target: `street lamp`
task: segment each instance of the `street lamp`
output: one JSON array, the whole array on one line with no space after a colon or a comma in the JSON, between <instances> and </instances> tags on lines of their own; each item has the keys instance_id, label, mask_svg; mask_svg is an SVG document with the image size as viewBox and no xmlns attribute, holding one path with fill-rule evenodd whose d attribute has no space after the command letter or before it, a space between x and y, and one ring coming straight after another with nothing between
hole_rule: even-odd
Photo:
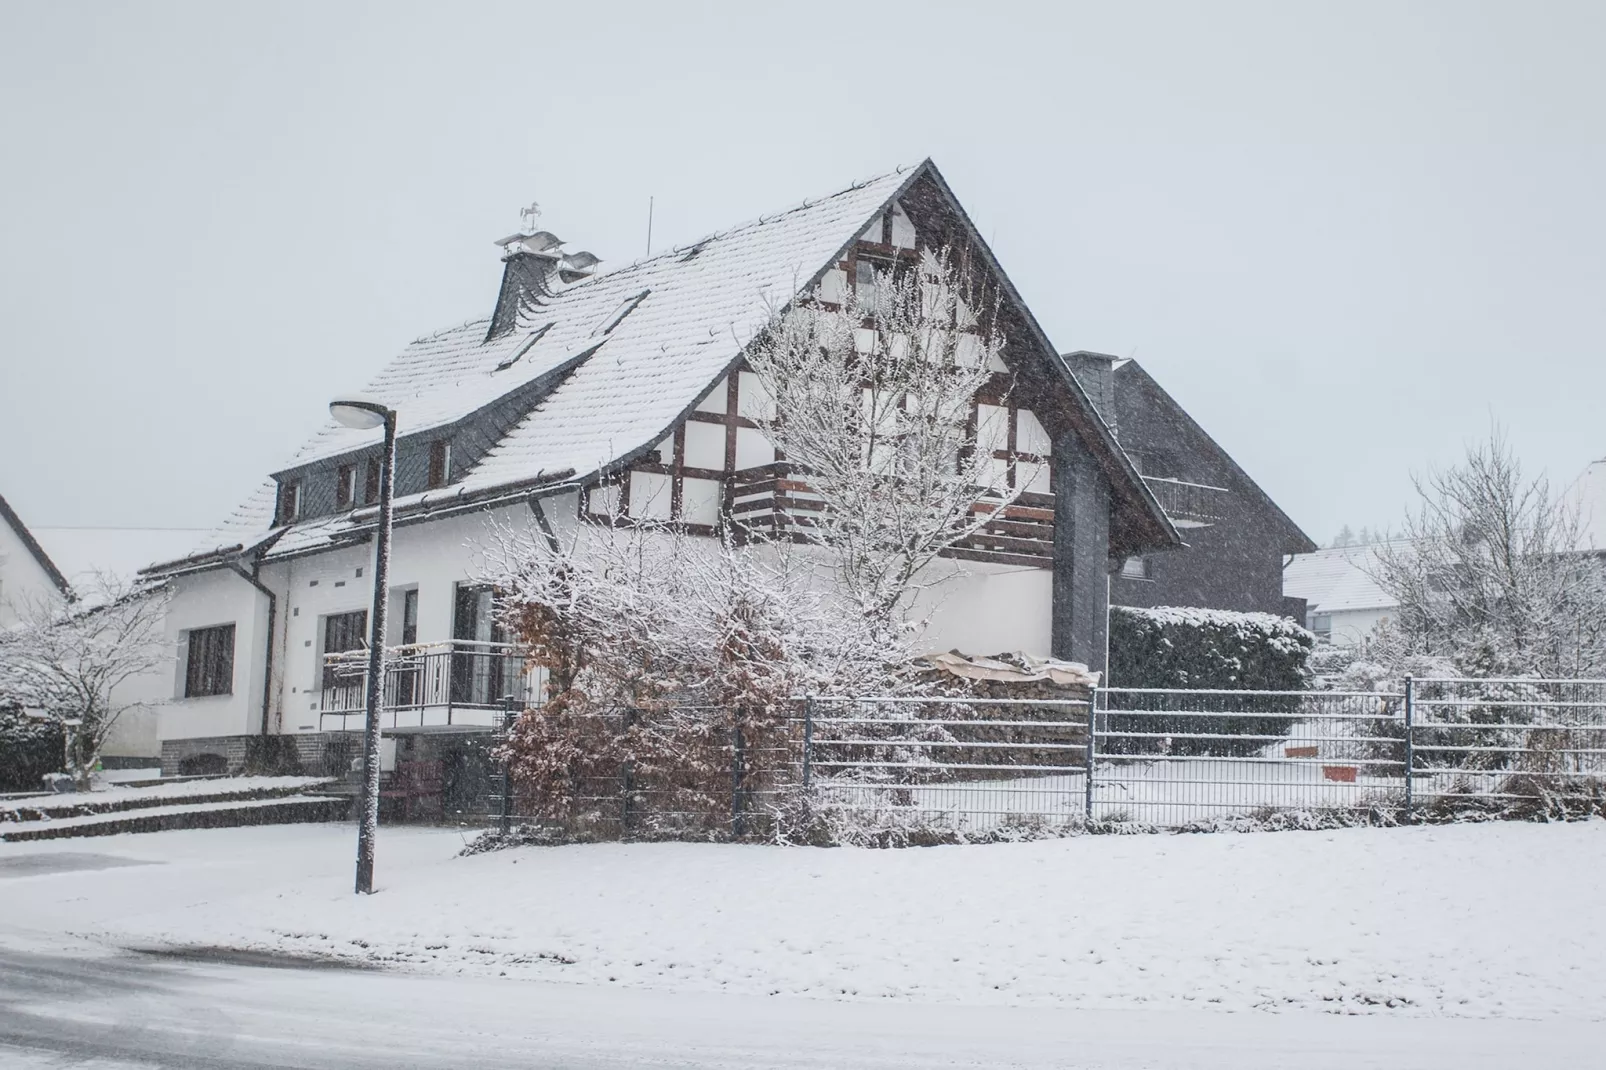
<instances>
[{"instance_id":1,"label":"street lamp","mask_svg":"<svg viewBox=\"0 0 1606 1070\"><path fill-rule=\"evenodd\" d=\"M365 431L384 426L384 438L380 474L378 527L373 577L374 589L366 692L364 742L355 889L359 894L372 894L380 779L379 728L387 622L389 549L391 533L397 412L376 401L360 397L338 398L329 404L331 416L341 425Z\"/></svg>"}]
</instances>

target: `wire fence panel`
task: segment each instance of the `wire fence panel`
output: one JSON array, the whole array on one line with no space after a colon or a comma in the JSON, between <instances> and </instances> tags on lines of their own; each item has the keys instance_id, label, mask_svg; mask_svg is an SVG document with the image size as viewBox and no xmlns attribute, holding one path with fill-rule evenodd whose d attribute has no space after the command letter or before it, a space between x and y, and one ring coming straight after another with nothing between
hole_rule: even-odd
<instances>
[{"instance_id":1,"label":"wire fence panel","mask_svg":"<svg viewBox=\"0 0 1606 1070\"><path fill-rule=\"evenodd\" d=\"M815 698L807 701L810 802L819 811L869 823L948 831L964 835L995 831L1004 826L1067 825L1080 822L1085 813L1088 700L930 699L868 698Z\"/></svg>"},{"instance_id":2,"label":"wire fence panel","mask_svg":"<svg viewBox=\"0 0 1606 1070\"><path fill-rule=\"evenodd\" d=\"M1261 692L1111 688L1099 690L1095 726L1095 765L1089 818L1105 821L1135 821L1155 825L1179 825L1220 817L1254 817L1277 810L1364 809L1403 801L1406 763L1403 692Z\"/></svg>"},{"instance_id":3,"label":"wire fence panel","mask_svg":"<svg viewBox=\"0 0 1606 1070\"><path fill-rule=\"evenodd\" d=\"M1498 816L1563 816L1606 811L1606 681L1408 679L1402 691L1248 691L1099 688L1082 698L1013 699L877 696L803 698L785 709L762 711L694 706L579 714L547 724L548 740L523 739L526 756L506 805L509 819L550 825L597 838L772 839L822 818L835 829L918 831L932 839L1075 830L1089 821L1167 827L1299 810L1366 816L1385 810L1396 819L1443 820L1469 808ZM488 811L496 818L504 808L499 776Z\"/></svg>"},{"instance_id":4,"label":"wire fence panel","mask_svg":"<svg viewBox=\"0 0 1606 1070\"><path fill-rule=\"evenodd\" d=\"M1426 679L1413 681L1412 767L1414 799L1428 807L1480 802L1513 809L1536 809L1560 813L1601 803L1606 772L1606 681L1514 679Z\"/></svg>"}]
</instances>

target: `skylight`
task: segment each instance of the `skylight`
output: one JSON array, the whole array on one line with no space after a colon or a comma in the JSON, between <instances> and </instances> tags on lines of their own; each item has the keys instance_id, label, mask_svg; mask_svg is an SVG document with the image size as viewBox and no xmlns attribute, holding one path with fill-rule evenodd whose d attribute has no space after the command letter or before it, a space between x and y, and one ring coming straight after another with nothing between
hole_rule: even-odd
<instances>
[{"instance_id":1,"label":"skylight","mask_svg":"<svg viewBox=\"0 0 1606 1070\"><path fill-rule=\"evenodd\" d=\"M499 371L507 369L517 362L553 327L553 323L549 322L536 330L513 354L497 365L494 371Z\"/></svg>"},{"instance_id":2,"label":"skylight","mask_svg":"<svg viewBox=\"0 0 1606 1070\"><path fill-rule=\"evenodd\" d=\"M609 334L649 295L650 290L644 289L638 293L626 298L592 334L592 336Z\"/></svg>"}]
</instances>

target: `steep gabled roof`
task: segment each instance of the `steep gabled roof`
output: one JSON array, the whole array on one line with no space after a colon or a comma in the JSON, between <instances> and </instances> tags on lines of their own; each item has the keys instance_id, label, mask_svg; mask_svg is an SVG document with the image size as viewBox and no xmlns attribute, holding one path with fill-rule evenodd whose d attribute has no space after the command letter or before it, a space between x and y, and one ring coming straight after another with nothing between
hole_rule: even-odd
<instances>
[{"instance_id":1,"label":"steep gabled roof","mask_svg":"<svg viewBox=\"0 0 1606 1070\"><path fill-rule=\"evenodd\" d=\"M1117 380L1116 397L1120 399L1133 389L1142 389L1158 400L1185 427L1200 438L1228 468L1238 482L1271 513L1274 520L1283 530L1286 541L1282 552L1289 554L1302 554L1317 550L1317 545L1259 486L1242 468L1136 360L1128 359L1114 364L1114 374ZM1140 442L1135 448L1142 449Z\"/></svg>"},{"instance_id":2,"label":"steep gabled roof","mask_svg":"<svg viewBox=\"0 0 1606 1070\"><path fill-rule=\"evenodd\" d=\"M556 482L584 482L622 467L659 442L733 366L773 314L810 288L839 261L865 228L920 179L929 179L1003 285L1027 326L1030 339L1072 400L1068 417L1115 487L1121 540L1151 546L1180 544L1175 531L997 263L929 159L618 269L546 289L519 285L520 262L510 260L496 314L416 340L369 384L365 392L397 410L401 437L455 424L521 393L527 408L453 484L399 504L424 509L450 508ZM306 552L359 534L372 519L362 511L296 524L270 544L273 556ZM207 543L227 555L271 531L274 499L271 480ZM307 442L283 472L378 445L380 431L353 431L330 422Z\"/></svg>"},{"instance_id":3,"label":"steep gabled roof","mask_svg":"<svg viewBox=\"0 0 1606 1070\"><path fill-rule=\"evenodd\" d=\"M36 562L63 596L70 596L71 590L69 583L55 564L3 496L0 496L0 519L8 524Z\"/></svg>"}]
</instances>

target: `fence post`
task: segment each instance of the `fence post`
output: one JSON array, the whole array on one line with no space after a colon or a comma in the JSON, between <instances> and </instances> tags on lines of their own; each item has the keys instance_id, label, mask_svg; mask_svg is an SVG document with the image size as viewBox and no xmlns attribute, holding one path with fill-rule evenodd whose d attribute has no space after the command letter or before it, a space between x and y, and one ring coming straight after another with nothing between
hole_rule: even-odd
<instances>
[{"instance_id":1,"label":"fence post","mask_svg":"<svg viewBox=\"0 0 1606 1070\"><path fill-rule=\"evenodd\" d=\"M510 750L511 732L514 716L515 696L509 693L503 700L504 708L503 739L501 769L500 831L505 836L510 832L511 818L511 755Z\"/></svg>"},{"instance_id":2,"label":"fence post","mask_svg":"<svg viewBox=\"0 0 1606 1070\"><path fill-rule=\"evenodd\" d=\"M813 696L807 696L804 701L804 726L802 772L802 785L805 793L809 791L811 780L813 713Z\"/></svg>"},{"instance_id":3,"label":"fence post","mask_svg":"<svg viewBox=\"0 0 1606 1070\"><path fill-rule=\"evenodd\" d=\"M741 711L739 707L733 716L732 733L732 786L731 790L732 832L733 838L741 838L743 831L741 789L744 771L744 742L740 719Z\"/></svg>"},{"instance_id":4,"label":"fence post","mask_svg":"<svg viewBox=\"0 0 1606 1070\"><path fill-rule=\"evenodd\" d=\"M1404 804L1407 819L1412 815L1414 804L1414 678L1410 675L1406 675L1404 683L1405 768Z\"/></svg>"},{"instance_id":5,"label":"fence post","mask_svg":"<svg viewBox=\"0 0 1606 1070\"><path fill-rule=\"evenodd\" d=\"M1097 701L1099 690L1096 684L1090 689L1088 698L1084 782L1084 814L1086 820L1091 821L1093 816L1096 749L1095 740L1097 725Z\"/></svg>"}]
</instances>

